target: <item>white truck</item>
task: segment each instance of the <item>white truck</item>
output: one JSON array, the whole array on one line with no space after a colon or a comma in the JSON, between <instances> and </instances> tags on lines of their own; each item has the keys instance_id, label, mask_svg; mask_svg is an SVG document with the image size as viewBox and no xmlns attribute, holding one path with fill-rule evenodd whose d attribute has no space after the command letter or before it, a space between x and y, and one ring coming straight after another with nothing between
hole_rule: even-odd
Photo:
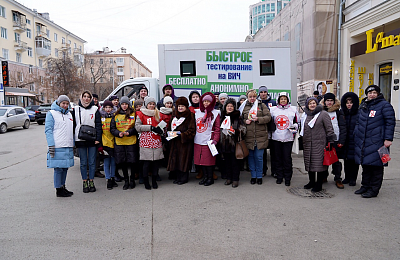
<instances>
[{"instance_id":1,"label":"white truck","mask_svg":"<svg viewBox=\"0 0 400 260\"><path fill-rule=\"evenodd\" d=\"M201 94L208 91L226 93L231 97L238 97L245 94L248 89L257 89L261 86L267 86L272 99L275 99L277 93L283 91L289 92L293 103L296 104L297 90L295 45L291 42L229 42L225 43L166 44L158 45L159 63L159 81L152 78L136 78L127 80L120 84L110 95L126 96L131 97L143 84L147 87L151 96L158 100L162 97L161 89L166 84L170 84L174 87L176 96L188 96L191 90L198 90Z\"/></svg>"}]
</instances>

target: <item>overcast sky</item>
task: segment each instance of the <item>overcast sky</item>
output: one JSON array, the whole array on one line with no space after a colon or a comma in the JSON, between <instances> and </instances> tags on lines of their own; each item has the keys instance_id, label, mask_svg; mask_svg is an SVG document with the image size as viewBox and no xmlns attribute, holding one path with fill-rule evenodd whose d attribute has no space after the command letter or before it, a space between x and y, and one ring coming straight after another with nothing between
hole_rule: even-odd
<instances>
[{"instance_id":1,"label":"overcast sky","mask_svg":"<svg viewBox=\"0 0 400 260\"><path fill-rule=\"evenodd\" d=\"M65 1L53 0L16 0L30 9L36 9L41 13L48 12L52 21L87 41L85 45L85 52L91 52L107 47L114 51L124 47L150 69L153 73L153 77L158 77L158 44L216 42L243 42L248 34L249 30L249 6L261 0L235 0L231 1L209 0L119 0L112 1L106 0L69 0Z\"/></svg>"}]
</instances>

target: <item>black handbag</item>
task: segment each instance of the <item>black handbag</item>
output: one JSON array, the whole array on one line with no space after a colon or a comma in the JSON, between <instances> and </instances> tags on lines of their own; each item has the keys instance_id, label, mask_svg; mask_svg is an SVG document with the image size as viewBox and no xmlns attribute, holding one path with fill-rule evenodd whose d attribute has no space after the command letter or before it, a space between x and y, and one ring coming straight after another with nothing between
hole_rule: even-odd
<instances>
[{"instance_id":1,"label":"black handbag","mask_svg":"<svg viewBox=\"0 0 400 260\"><path fill-rule=\"evenodd\" d=\"M95 141L96 139L96 131L95 127L87 125L82 125L81 122L81 111L79 106L79 113L80 127L78 135L78 139L79 139L87 141Z\"/></svg>"}]
</instances>

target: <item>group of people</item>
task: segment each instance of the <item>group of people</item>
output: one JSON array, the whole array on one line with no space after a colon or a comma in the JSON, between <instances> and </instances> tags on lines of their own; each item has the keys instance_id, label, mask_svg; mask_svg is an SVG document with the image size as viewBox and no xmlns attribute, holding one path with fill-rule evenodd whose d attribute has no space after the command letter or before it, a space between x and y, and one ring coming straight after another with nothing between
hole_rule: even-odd
<instances>
[{"instance_id":1,"label":"group of people","mask_svg":"<svg viewBox=\"0 0 400 260\"><path fill-rule=\"evenodd\" d=\"M291 185L292 173L292 147L298 130L303 138L305 168L309 175L309 183L303 187L317 193L322 190L322 184L328 176L328 166L323 165L323 154L328 145L337 149L340 158L344 160L345 180L341 179L342 164L338 161L331 166L337 188L344 188L343 184L355 185L359 166L363 168L362 187L355 192L369 198L377 196L383 180L383 165L377 150L383 145L389 147L393 138L395 120L393 108L383 97L378 86L369 86L366 91L367 96L360 105L356 94L349 92L343 95L341 102L331 93L326 93L320 102L314 96L307 99L301 119L295 106L291 106L289 93L281 91L273 101L265 86L259 87L259 93L254 89L249 90L236 101L225 93L200 93L194 89L188 97L175 97L173 86L166 84L163 88L164 97L159 102L149 96L145 85L140 89L138 97L132 104L128 97L113 96L100 106L95 104L91 92L85 91L81 94L78 106L70 109L68 96L62 95L51 105L51 111L47 114L45 130L48 145L47 166L54 169L54 185L57 197L70 197L73 193L65 187L67 170L74 165L74 145L80 157L80 168L84 193L95 192L94 178L99 154L104 161L104 170L108 190L118 187L116 177L120 168L123 172L124 190L136 188L136 178L147 190L158 189L159 167L164 163L174 184L182 185L188 182L190 169L196 168L199 185L211 186L217 177L214 171L217 166L226 184L235 188L239 186L240 170L246 161L251 174L250 183L261 185L267 170L267 147L271 151L271 173L276 179L277 184ZM236 158L237 146L244 142L249 156L244 160Z\"/></svg>"}]
</instances>

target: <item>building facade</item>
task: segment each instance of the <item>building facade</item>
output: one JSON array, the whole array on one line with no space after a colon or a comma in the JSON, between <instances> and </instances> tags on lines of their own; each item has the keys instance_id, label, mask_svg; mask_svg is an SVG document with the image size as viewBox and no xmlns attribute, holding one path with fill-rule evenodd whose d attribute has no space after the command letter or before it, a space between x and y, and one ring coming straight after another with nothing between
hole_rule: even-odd
<instances>
[{"instance_id":1,"label":"building facade","mask_svg":"<svg viewBox=\"0 0 400 260\"><path fill-rule=\"evenodd\" d=\"M361 99L365 97L365 88L369 85L374 84L379 85L386 100L392 104L396 113L396 119L400 120L400 94L399 87L400 55L400 1L396 0L347 0L345 6L344 13L344 23L342 29L342 37L341 92L344 93L348 91L355 92Z\"/></svg>"},{"instance_id":2,"label":"building facade","mask_svg":"<svg viewBox=\"0 0 400 260\"><path fill-rule=\"evenodd\" d=\"M289 4L290 0L260 0L262 1L249 7L249 34L254 34L260 29L264 27L270 23L284 7Z\"/></svg>"},{"instance_id":3,"label":"building facade","mask_svg":"<svg viewBox=\"0 0 400 260\"><path fill-rule=\"evenodd\" d=\"M86 78L90 83L90 89L94 92L98 94L100 99L104 98L115 88L126 79L141 77L152 77L152 71L149 69L133 55L126 52L126 49L122 47L116 51L111 51L108 47L104 47L102 51L96 51L92 53L86 53L85 55L84 69Z\"/></svg>"},{"instance_id":4,"label":"building facade","mask_svg":"<svg viewBox=\"0 0 400 260\"><path fill-rule=\"evenodd\" d=\"M8 61L9 79L9 87L26 88L30 90L28 91L37 97L28 99L37 102L50 102L54 100L52 88L45 83L46 79L46 60L50 57L58 57L60 53L67 52L69 56L75 60L77 65L83 66L84 40L51 21L48 13L38 13L34 8L33 10L13 0L0 0L0 24L1 36L0 34L1 61ZM19 102L19 97L10 97L15 95L9 92L9 103L21 105L29 105Z\"/></svg>"}]
</instances>

